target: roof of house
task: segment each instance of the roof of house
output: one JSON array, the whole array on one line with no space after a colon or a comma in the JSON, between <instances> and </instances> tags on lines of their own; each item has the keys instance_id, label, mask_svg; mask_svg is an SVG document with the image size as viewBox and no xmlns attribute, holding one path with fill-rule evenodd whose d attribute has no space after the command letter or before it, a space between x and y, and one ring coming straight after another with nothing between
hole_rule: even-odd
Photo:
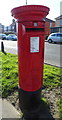
<instances>
[{"instance_id":1,"label":"roof of house","mask_svg":"<svg viewBox=\"0 0 62 120\"><path fill-rule=\"evenodd\" d=\"M52 19L45 18L45 21L50 22L56 22L52 20L50 20Z\"/></svg>"},{"instance_id":2,"label":"roof of house","mask_svg":"<svg viewBox=\"0 0 62 120\"><path fill-rule=\"evenodd\" d=\"M62 17L62 15L59 16L54 19L58 20L56 19L61 19Z\"/></svg>"}]
</instances>

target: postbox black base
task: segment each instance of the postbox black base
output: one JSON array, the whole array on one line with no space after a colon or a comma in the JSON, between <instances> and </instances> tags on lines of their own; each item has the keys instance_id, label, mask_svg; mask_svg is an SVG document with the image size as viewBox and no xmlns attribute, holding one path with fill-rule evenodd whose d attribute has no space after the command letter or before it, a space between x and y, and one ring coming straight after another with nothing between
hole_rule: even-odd
<instances>
[{"instance_id":1,"label":"postbox black base","mask_svg":"<svg viewBox=\"0 0 62 120\"><path fill-rule=\"evenodd\" d=\"M20 88L19 89L19 106L20 108L23 113L25 119L29 119L30 117L30 119L34 118L38 118L38 114L40 110L41 102L41 89L38 90L34 92L29 92L25 91Z\"/></svg>"}]
</instances>

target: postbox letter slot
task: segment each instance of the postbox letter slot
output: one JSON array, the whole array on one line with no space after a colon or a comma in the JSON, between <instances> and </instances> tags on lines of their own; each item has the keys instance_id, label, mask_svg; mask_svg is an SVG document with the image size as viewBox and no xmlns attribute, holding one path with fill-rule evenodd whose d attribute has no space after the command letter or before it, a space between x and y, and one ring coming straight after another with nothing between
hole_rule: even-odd
<instances>
[{"instance_id":1,"label":"postbox letter slot","mask_svg":"<svg viewBox=\"0 0 62 120\"><path fill-rule=\"evenodd\" d=\"M44 33L44 28L26 28L26 32L33 31L43 31Z\"/></svg>"}]
</instances>

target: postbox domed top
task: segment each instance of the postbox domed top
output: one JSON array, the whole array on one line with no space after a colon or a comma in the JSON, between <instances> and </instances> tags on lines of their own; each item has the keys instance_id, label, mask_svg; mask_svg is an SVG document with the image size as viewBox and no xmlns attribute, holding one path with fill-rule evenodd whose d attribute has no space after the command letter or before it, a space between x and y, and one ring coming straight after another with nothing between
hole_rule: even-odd
<instances>
[{"instance_id":1,"label":"postbox domed top","mask_svg":"<svg viewBox=\"0 0 62 120\"><path fill-rule=\"evenodd\" d=\"M48 7L40 5L27 5L23 6L17 7L11 10L12 16L17 19L19 20L17 21L40 21L45 18L48 14L50 9Z\"/></svg>"}]
</instances>

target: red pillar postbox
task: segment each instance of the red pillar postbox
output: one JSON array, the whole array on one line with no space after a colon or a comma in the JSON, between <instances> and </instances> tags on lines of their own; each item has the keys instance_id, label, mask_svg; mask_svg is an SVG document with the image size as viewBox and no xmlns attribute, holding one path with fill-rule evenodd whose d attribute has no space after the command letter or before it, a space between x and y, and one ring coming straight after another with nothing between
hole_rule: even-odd
<instances>
[{"instance_id":1,"label":"red pillar postbox","mask_svg":"<svg viewBox=\"0 0 62 120\"><path fill-rule=\"evenodd\" d=\"M45 27L45 23L44 19L47 15L49 12L49 8L45 6L37 5L25 5L27 6L22 6L12 9L12 15L17 19L18 23L18 58L19 74L19 95L20 107L25 115L29 113L34 113L32 112L39 108L41 101L41 90L43 82L43 72L44 56L44 41Z\"/></svg>"}]
</instances>

